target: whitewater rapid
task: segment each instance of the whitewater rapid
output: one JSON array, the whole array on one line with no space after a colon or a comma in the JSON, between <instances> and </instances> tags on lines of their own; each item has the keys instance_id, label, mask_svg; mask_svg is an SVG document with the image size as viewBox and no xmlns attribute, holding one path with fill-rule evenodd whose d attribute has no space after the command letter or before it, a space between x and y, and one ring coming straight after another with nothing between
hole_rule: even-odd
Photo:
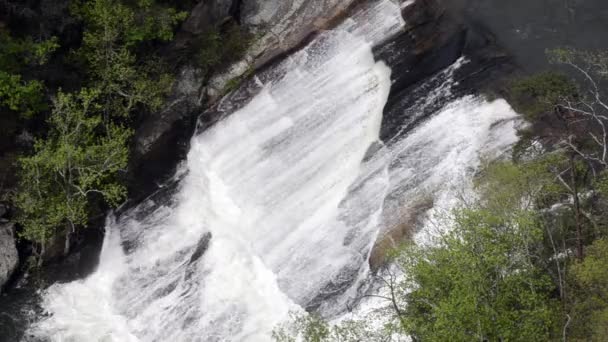
<instances>
[{"instance_id":1,"label":"whitewater rapid","mask_svg":"<svg viewBox=\"0 0 608 342\"><path fill-rule=\"evenodd\" d=\"M339 313L356 300L369 271L368 258L376 241L418 197L429 196L448 207L454 193L446 190L469 179L483 155L501 153L514 141L513 112L503 100L490 102L472 96L454 100L410 132L384 142L379 139L382 114L391 88L391 71L382 61L376 61L371 49L404 28L398 3L388 0L374 1L334 29L320 34L308 45L256 80L259 92L241 108L192 138L187 160L176 175L176 186L170 186L117 218L109 217L106 227L106 237L97 271L84 280L54 285L44 292L42 306L47 315L29 328L28 335L58 341L146 341L269 341L272 329L287 317L290 310L315 309L329 316ZM446 81L434 96L445 96L454 81Z\"/></svg>"},{"instance_id":2,"label":"whitewater rapid","mask_svg":"<svg viewBox=\"0 0 608 342\"><path fill-rule=\"evenodd\" d=\"M374 242L388 178L386 165L361 166L369 149L381 144L378 140L383 108L390 90L390 70L382 63L374 60L371 47L399 31L404 24L397 4L387 0L378 2L348 19L338 28L321 34L304 49L289 57L271 72L279 76L261 85L261 91L242 108L192 139L191 146L177 191L168 199L151 199L108 223L99 269L85 280L53 286L44 293L43 307L49 316L30 327L30 334L56 341L265 341L276 324L287 317L288 311L303 306L326 304L320 294L331 295L337 307L357 294L352 288L367 272L367 256Z\"/></svg>"}]
</instances>

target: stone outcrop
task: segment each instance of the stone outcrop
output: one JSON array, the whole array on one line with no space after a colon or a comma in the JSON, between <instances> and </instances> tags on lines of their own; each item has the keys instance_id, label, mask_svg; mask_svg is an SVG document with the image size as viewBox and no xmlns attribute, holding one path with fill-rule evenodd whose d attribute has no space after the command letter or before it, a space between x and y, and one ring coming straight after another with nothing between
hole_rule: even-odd
<instances>
[{"instance_id":1,"label":"stone outcrop","mask_svg":"<svg viewBox=\"0 0 608 342\"><path fill-rule=\"evenodd\" d=\"M452 8L446 6L442 0L418 0L403 9L403 16L407 26L403 33L396 36L375 50L376 58L385 61L391 68L393 82L389 99L385 107L381 132L381 140L386 141L392 139L397 132L405 133L404 124L413 127L417 122L410 120L411 111L404 110L413 106L420 96L426 96L426 94L414 94L418 91L426 92L433 89L416 89L424 82L428 82L430 78L454 63L461 57L466 58L468 62L458 69L455 79L458 83L453 96L469 92L477 92L497 84L500 79L514 70L515 66L511 58L500 46L491 32L479 23L468 21ZM439 108L428 106L425 110L430 114ZM416 115L420 121L426 115ZM443 105L442 101L436 101L438 105ZM443 78L437 81L444 82Z\"/></svg>"},{"instance_id":2,"label":"stone outcrop","mask_svg":"<svg viewBox=\"0 0 608 342\"><path fill-rule=\"evenodd\" d=\"M206 107L214 103L223 95L228 84L233 80L241 77L251 70L261 68L278 57L296 48L321 29L329 28L335 18L344 14L357 0L311 0L307 1L285 0L280 1L242 0L202 0L196 6L177 34L175 45L170 53L176 53L208 28L221 23L231 18L258 37L242 59L223 70L216 72L210 79L206 79L196 68L189 66L183 67L177 76L176 84L166 106L161 110L148 116L137 129L134 141L134 155L132 159L130 183L130 191L136 199L146 195L158 188L158 184L172 175L178 162L184 159L188 149L189 140L193 132L196 120Z\"/></svg>"},{"instance_id":3,"label":"stone outcrop","mask_svg":"<svg viewBox=\"0 0 608 342\"><path fill-rule=\"evenodd\" d=\"M19 257L15 241L14 223L0 223L0 291L3 289L17 268L19 263Z\"/></svg>"},{"instance_id":4,"label":"stone outcrop","mask_svg":"<svg viewBox=\"0 0 608 342\"><path fill-rule=\"evenodd\" d=\"M195 35L203 33L208 29L217 24L230 19L236 6L238 6L238 0L202 0L192 10L189 17L187 19L182 25L181 30Z\"/></svg>"},{"instance_id":5,"label":"stone outcrop","mask_svg":"<svg viewBox=\"0 0 608 342\"><path fill-rule=\"evenodd\" d=\"M204 90L204 94L212 103L219 98L230 81L243 75L250 69L259 69L279 56L286 54L306 41L318 31L330 28L337 18L343 15L359 1L355 0L313 0L303 1L291 0L287 1L275 0L242 0L240 7L238 20L249 30L259 36L241 61L233 64L227 71L216 74L209 81Z\"/></svg>"},{"instance_id":6,"label":"stone outcrop","mask_svg":"<svg viewBox=\"0 0 608 342\"><path fill-rule=\"evenodd\" d=\"M197 70L189 67L182 69L177 78L173 93L162 110L149 115L137 129L134 141L133 156L131 160L129 185L132 196L137 197L144 196L157 189L159 183L167 179L173 172L179 161L184 159L188 149L188 145L196 119L201 109L201 104L198 100L200 87L203 81Z\"/></svg>"},{"instance_id":7,"label":"stone outcrop","mask_svg":"<svg viewBox=\"0 0 608 342\"><path fill-rule=\"evenodd\" d=\"M469 20L458 11L441 0L418 0L402 9L402 13L406 23L405 30L374 50L376 58L385 61L391 68L392 87L384 111L380 137L385 142L397 141L423 120L457 97L469 94L477 94L489 91L495 93L500 91L503 79L517 69L512 57L504 50L490 31L480 23ZM375 269L383 265L385 251L412 237L420 227L420 219L433 204L431 199L421 198L405 207L398 209L404 212L401 217L384 216L386 228L380 235L371 253L370 264ZM442 93L432 93L446 82L452 85L449 91ZM420 100L432 96L432 101ZM448 68L457 63L459 68Z\"/></svg>"}]
</instances>

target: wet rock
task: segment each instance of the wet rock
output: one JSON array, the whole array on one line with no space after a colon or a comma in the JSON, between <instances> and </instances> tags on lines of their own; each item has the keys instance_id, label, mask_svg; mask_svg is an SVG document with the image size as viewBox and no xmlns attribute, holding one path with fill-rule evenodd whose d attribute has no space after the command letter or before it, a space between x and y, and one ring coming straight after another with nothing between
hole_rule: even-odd
<instances>
[{"instance_id":1,"label":"wet rock","mask_svg":"<svg viewBox=\"0 0 608 342\"><path fill-rule=\"evenodd\" d=\"M174 50L180 51L211 25L218 24L231 16L245 28L256 33L260 36L242 59L206 80L197 69L189 67L182 69L176 80L176 85L171 96L163 110L149 115L136 131L134 142L134 152L130 168L130 194L135 198L141 198L157 189L161 183L173 174L177 163L185 158L197 118L203 112L204 107L216 103L226 91L228 84L255 68L260 68L281 55L297 47L316 31L330 27L331 21L345 12L356 0L269 1L249 0L204 0L197 5L177 35Z\"/></svg>"},{"instance_id":2,"label":"wet rock","mask_svg":"<svg viewBox=\"0 0 608 342\"><path fill-rule=\"evenodd\" d=\"M305 303L301 303L308 312L335 312L335 308L342 307L335 300L339 299L339 296L349 289L358 276L361 270L356 267L347 267L339 273L335 275L327 282L323 288L319 290L315 297Z\"/></svg>"},{"instance_id":3,"label":"wet rock","mask_svg":"<svg viewBox=\"0 0 608 342\"><path fill-rule=\"evenodd\" d=\"M392 86L388 100L384 110L383 121L380 137L384 141L390 141L398 134L404 134L419 121L424 119L444 105L450 99L469 93L478 93L499 83L501 79L516 69L512 59L505 51L488 29L480 23L468 20L451 7L446 7L444 0L418 0L411 5L404 8L402 12L406 25L405 30L374 50L375 57L386 62L391 69ZM445 82L454 82L454 90L440 101L426 104L425 108L414 108L418 100ZM446 69L462 58L461 65L452 73L445 73ZM425 111L422 115L419 110Z\"/></svg>"},{"instance_id":4,"label":"wet rock","mask_svg":"<svg viewBox=\"0 0 608 342\"><path fill-rule=\"evenodd\" d=\"M307 1L281 0L241 0L239 20L245 28L259 36L244 58L222 73L214 75L205 89L205 95L214 103L222 94L231 80L241 77L249 70L261 68L280 56L284 55L307 41L318 31L331 28L336 19L349 10L356 0L311 0Z\"/></svg>"},{"instance_id":5,"label":"wet rock","mask_svg":"<svg viewBox=\"0 0 608 342\"><path fill-rule=\"evenodd\" d=\"M194 263L200 259L207 250L209 246L209 245L212 235L211 233L205 233L199 241L195 250L191 257L189 262L190 264Z\"/></svg>"},{"instance_id":6,"label":"wet rock","mask_svg":"<svg viewBox=\"0 0 608 342\"><path fill-rule=\"evenodd\" d=\"M4 219L7 216L8 212L8 208L5 204L1 204L0 202L0 220Z\"/></svg>"},{"instance_id":7,"label":"wet rock","mask_svg":"<svg viewBox=\"0 0 608 342\"><path fill-rule=\"evenodd\" d=\"M0 291L6 285L18 266L19 262L19 257L16 245L15 239L14 224L10 223L6 223L4 224L0 224Z\"/></svg>"},{"instance_id":8,"label":"wet rock","mask_svg":"<svg viewBox=\"0 0 608 342\"><path fill-rule=\"evenodd\" d=\"M535 1L525 0L442 0L443 4L460 13L466 21L480 23L496 36L497 40L513 55L518 65L526 71L536 72L550 66L544 50L567 46L584 50L606 49L608 45L607 39L599 39L608 29L608 1L602 0L578 0L574 1L552 0Z\"/></svg>"},{"instance_id":9,"label":"wet rock","mask_svg":"<svg viewBox=\"0 0 608 342\"><path fill-rule=\"evenodd\" d=\"M187 20L186 20L181 29L192 34L200 34L209 28L223 22L231 17L231 12L233 8L235 0L202 0L195 6Z\"/></svg>"},{"instance_id":10,"label":"wet rock","mask_svg":"<svg viewBox=\"0 0 608 342\"><path fill-rule=\"evenodd\" d=\"M163 109L148 116L136 130L134 141L134 150L130 168L130 193L136 198L149 194L158 188L158 184L174 174L175 168L179 161L185 158L188 148L188 144L193 132L196 119L201 109L201 104L199 100L199 90L203 83L203 78L197 70L192 68L184 68L177 78L172 95Z\"/></svg>"}]
</instances>

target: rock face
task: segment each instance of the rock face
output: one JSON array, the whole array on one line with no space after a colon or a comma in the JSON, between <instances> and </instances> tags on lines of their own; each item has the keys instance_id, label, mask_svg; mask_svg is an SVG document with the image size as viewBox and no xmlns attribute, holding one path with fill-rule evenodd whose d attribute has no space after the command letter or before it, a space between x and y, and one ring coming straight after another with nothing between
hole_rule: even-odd
<instances>
[{"instance_id":1,"label":"rock face","mask_svg":"<svg viewBox=\"0 0 608 342\"><path fill-rule=\"evenodd\" d=\"M2 221L6 220L4 218L8 213L8 207L4 204L0 203L0 223L5 223Z\"/></svg>"},{"instance_id":2,"label":"rock face","mask_svg":"<svg viewBox=\"0 0 608 342\"><path fill-rule=\"evenodd\" d=\"M277 57L287 53L301 44L317 32L331 27L334 20L344 14L358 2L356 0L242 0L239 7L237 21L241 22L246 28L260 36L250 49L242 61L234 64L227 72L220 73L211 78L205 90L205 95L213 102L219 98L228 83L235 78L240 77L252 68L259 69Z\"/></svg>"},{"instance_id":3,"label":"rock face","mask_svg":"<svg viewBox=\"0 0 608 342\"><path fill-rule=\"evenodd\" d=\"M130 192L134 197L138 197L149 194L156 189L157 182L163 181L173 173L175 166L179 161L184 159L188 149L188 143L191 136L196 118L200 112L199 91L203 81L196 69L184 68L178 76L172 95L163 109L147 117L137 130L134 141L133 157L130 164L131 176L129 181L130 187Z\"/></svg>"},{"instance_id":4,"label":"rock face","mask_svg":"<svg viewBox=\"0 0 608 342\"><path fill-rule=\"evenodd\" d=\"M356 0L310 0L306 1L296 0L243 0L240 10L240 21L247 27L264 35L251 51L257 65L261 65L280 54L284 53L300 43L310 34L320 29L327 28L331 20L346 11Z\"/></svg>"},{"instance_id":5,"label":"rock face","mask_svg":"<svg viewBox=\"0 0 608 342\"><path fill-rule=\"evenodd\" d=\"M252 68L259 68L281 55L295 48L318 30L330 27L331 21L345 12L357 0L311 0L307 1L295 0L202 0L196 6L176 37L176 49L183 47L187 41L204 32L206 28L220 24L229 18L241 23L245 28L256 33L259 37L242 60L206 80L195 68L186 66L179 72L173 92L164 109L148 116L136 131L134 143L134 154L131 167L130 192L136 199L152 192L157 188L157 184L167 179L173 172L178 162L184 159L188 149L189 140L193 132L197 117L203 112L205 106L213 103L220 98L230 81L243 75Z\"/></svg>"},{"instance_id":6,"label":"rock face","mask_svg":"<svg viewBox=\"0 0 608 342\"><path fill-rule=\"evenodd\" d=\"M4 287L9 280L19 264L19 258L15 242L14 229L14 224L8 223L1 223L0 226L0 291Z\"/></svg>"},{"instance_id":7,"label":"rock face","mask_svg":"<svg viewBox=\"0 0 608 342\"><path fill-rule=\"evenodd\" d=\"M225 20L230 18L233 10L235 10L235 5L238 5L238 1L234 0L204 0L199 2L191 12L189 17L182 26L182 30L194 34L200 34L212 26Z\"/></svg>"},{"instance_id":8,"label":"rock face","mask_svg":"<svg viewBox=\"0 0 608 342\"><path fill-rule=\"evenodd\" d=\"M418 0L412 4L403 8L403 16L407 26L403 33L396 36L375 50L376 59L385 61L392 69L391 77L393 82L389 98L384 110L381 138L384 142L392 139L397 132L407 131L407 127L417 124L410 117L413 113L405 109L412 107L419 97L426 96L429 89L419 89L422 82L429 82L432 77L454 63L463 56L468 62L458 69L455 79L459 83L452 96L457 96L463 93L480 91L498 84L500 79L511 72L516 68L511 58L498 43L490 31L479 24L467 21L451 8L446 7L443 0ZM428 105L424 114L430 114L439 109ZM426 115L416 115L417 120L425 119ZM437 105L442 106L445 102L437 101ZM442 78L437 82L444 82Z\"/></svg>"},{"instance_id":9,"label":"rock face","mask_svg":"<svg viewBox=\"0 0 608 342\"><path fill-rule=\"evenodd\" d=\"M516 61L525 71L536 72L548 66L545 50L565 46L586 50L604 49L608 48L608 42L601 38L608 29L608 1L602 0L576 0L572 1L554 0L533 1L527 0L441 0L445 5L460 13L468 20L478 22L486 26L489 31L493 32L501 43L514 57Z\"/></svg>"}]
</instances>

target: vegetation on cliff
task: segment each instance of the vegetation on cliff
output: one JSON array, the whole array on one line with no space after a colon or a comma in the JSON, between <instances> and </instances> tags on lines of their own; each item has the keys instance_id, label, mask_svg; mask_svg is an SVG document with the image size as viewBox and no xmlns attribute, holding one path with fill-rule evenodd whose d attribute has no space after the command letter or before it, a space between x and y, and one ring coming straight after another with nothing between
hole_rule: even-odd
<instances>
[{"instance_id":1,"label":"vegetation on cliff","mask_svg":"<svg viewBox=\"0 0 608 342\"><path fill-rule=\"evenodd\" d=\"M78 229L90 225L92 217L101 216L107 209L123 202L127 196L129 158L133 133L149 113L159 111L172 91L176 69L185 64L192 65L208 78L213 70L225 67L242 57L253 37L237 23L227 18L219 18L218 22L200 23L206 27L201 34L185 34L180 41L173 42L177 26L185 20L196 1L126 0L68 0L26 3L10 0L0 6L0 200L13 206L12 217L18 224L18 237L32 246L31 251L35 256L56 257L61 249L66 254Z\"/></svg>"},{"instance_id":2,"label":"vegetation on cliff","mask_svg":"<svg viewBox=\"0 0 608 342\"><path fill-rule=\"evenodd\" d=\"M31 38L20 39L12 37L6 31L0 30L0 106L5 110L10 110L28 119L41 110L47 109L44 101L43 84L40 80L24 80L21 74L24 68L45 64L48 60L48 56L58 47L57 38L54 37L50 39L38 42L34 42Z\"/></svg>"},{"instance_id":3,"label":"vegetation on cliff","mask_svg":"<svg viewBox=\"0 0 608 342\"><path fill-rule=\"evenodd\" d=\"M555 71L516 80L510 87L509 100L528 121L511 159L488 163L477 175L476 187L479 198L463 204L453 212L440 237L430 246L405 245L392 252L392 265L378 274L384 287L376 297L386 300L387 305L363 318L332 325L315 316L298 315L274 331L276 341L295 341L296 335L306 341L391 341L397 335L407 335L416 341L603 341L608 339L608 277L607 218L605 213L608 202L608 133L605 126L608 121L608 106L604 100L604 82L608 76L608 53L591 53L560 49L548 53L556 66ZM574 79L559 72L563 66L574 70Z\"/></svg>"},{"instance_id":4,"label":"vegetation on cliff","mask_svg":"<svg viewBox=\"0 0 608 342\"><path fill-rule=\"evenodd\" d=\"M172 76L164 70L159 59L148 56L150 52L145 45L171 40L175 25L185 18L186 13L158 5L152 1L140 1L130 4L106 0L73 2L70 12L82 24L82 39L78 48L71 51L64 57L79 68L84 77L80 88L68 92L58 89L53 95L50 103L51 113L45 121L44 135L36 139L32 153L20 158L18 162L21 177L13 201L18 210L17 221L21 227L20 236L37 244L39 253L44 254L46 244L58 234L67 236L65 243L65 253L70 247L70 236L79 227L87 225L92 203L115 206L125 199L126 191L120 179L128 164L131 117L138 111L158 110L173 82ZM42 82L34 79L8 95L10 109L30 117L41 101ZM58 47L57 39L35 44L27 41L16 45L25 53L41 59ZM37 95L33 97L22 95L26 90ZM18 102L25 97L29 102Z\"/></svg>"}]
</instances>

